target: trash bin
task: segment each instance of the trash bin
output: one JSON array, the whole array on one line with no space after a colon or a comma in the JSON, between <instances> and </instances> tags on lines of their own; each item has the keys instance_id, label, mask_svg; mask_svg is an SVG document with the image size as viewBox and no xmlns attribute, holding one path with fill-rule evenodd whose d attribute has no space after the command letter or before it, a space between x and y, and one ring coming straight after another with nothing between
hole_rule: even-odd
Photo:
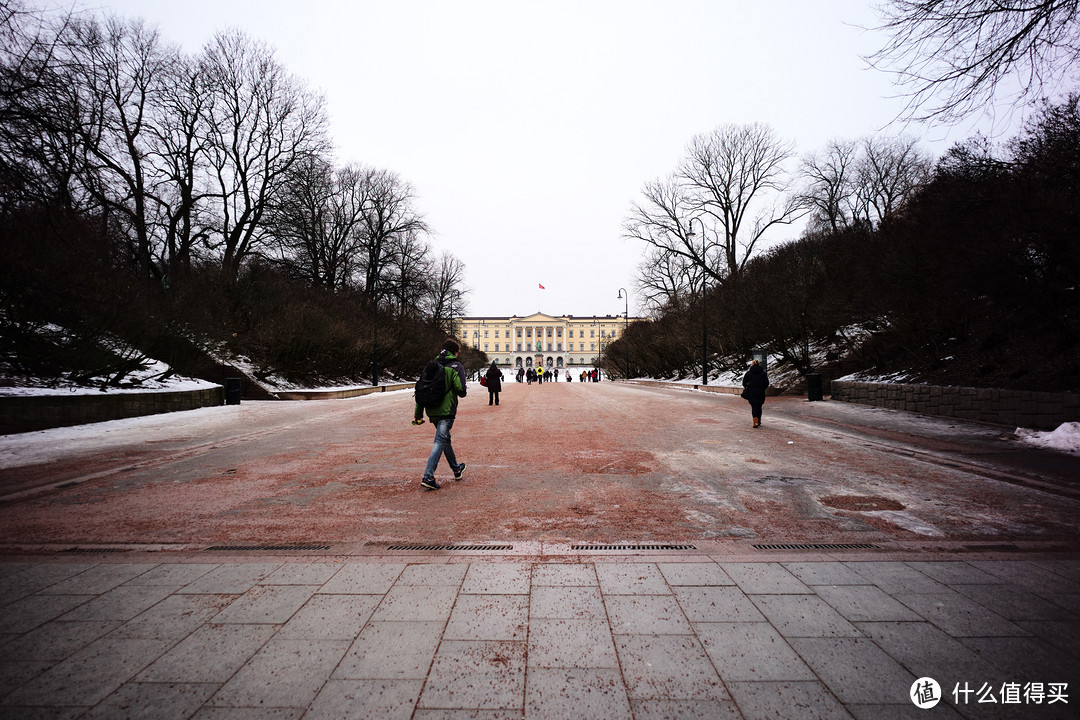
<instances>
[{"instance_id":1,"label":"trash bin","mask_svg":"<svg viewBox=\"0 0 1080 720\"><path fill-rule=\"evenodd\" d=\"M225 405L240 405L242 392L242 378L225 378Z\"/></svg>"},{"instance_id":2,"label":"trash bin","mask_svg":"<svg viewBox=\"0 0 1080 720\"><path fill-rule=\"evenodd\" d=\"M808 399L810 401L823 401L822 376L817 373L810 373L806 375Z\"/></svg>"}]
</instances>

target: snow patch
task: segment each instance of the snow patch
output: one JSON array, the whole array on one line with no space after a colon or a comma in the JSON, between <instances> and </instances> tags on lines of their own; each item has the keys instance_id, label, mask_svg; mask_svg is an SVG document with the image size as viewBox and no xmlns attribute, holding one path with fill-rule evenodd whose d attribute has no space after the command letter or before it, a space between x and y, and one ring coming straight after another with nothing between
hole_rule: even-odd
<instances>
[{"instance_id":1,"label":"snow patch","mask_svg":"<svg viewBox=\"0 0 1080 720\"><path fill-rule=\"evenodd\" d=\"M1022 442L1044 448L1052 449L1075 454L1080 454L1080 422L1066 422L1053 431L1038 431L1021 428L1017 428L1015 432L1018 439Z\"/></svg>"}]
</instances>

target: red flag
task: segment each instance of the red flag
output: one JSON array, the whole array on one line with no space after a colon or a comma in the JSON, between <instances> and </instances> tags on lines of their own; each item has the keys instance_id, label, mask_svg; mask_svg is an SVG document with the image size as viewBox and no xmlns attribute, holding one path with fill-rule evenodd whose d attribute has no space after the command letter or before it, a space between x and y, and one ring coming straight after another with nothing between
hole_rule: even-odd
<instances>
[{"instance_id":1,"label":"red flag","mask_svg":"<svg viewBox=\"0 0 1080 720\"><path fill-rule=\"evenodd\" d=\"M539 284L539 289L544 290L542 289L547 289L541 284Z\"/></svg>"}]
</instances>

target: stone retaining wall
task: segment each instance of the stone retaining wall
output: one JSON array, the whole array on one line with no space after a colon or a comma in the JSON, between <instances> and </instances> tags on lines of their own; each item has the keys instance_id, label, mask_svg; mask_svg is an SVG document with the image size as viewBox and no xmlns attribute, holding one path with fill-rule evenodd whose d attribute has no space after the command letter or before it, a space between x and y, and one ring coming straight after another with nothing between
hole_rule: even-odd
<instances>
[{"instance_id":1,"label":"stone retaining wall","mask_svg":"<svg viewBox=\"0 0 1080 720\"><path fill-rule=\"evenodd\" d=\"M835 400L888 408L930 415L951 417L1006 426L1051 430L1065 422L1080 421L1080 393L1056 393L995 389L846 381L834 380L831 384L831 398Z\"/></svg>"},{"instance_id":2,"label":"stone retaining wall","mask_svg":"<svg viewBox=\"0 0 1080 720\"><path fill-rule=\"evenodd\" d=\"M210 388L186 391L148 392L133 393L9 396L0 396L0 434L9 434L176 411L188 410L210 406L221 406L224 402L224 389L220 385Z\"/></svg>"},{"instance_id":3,"label":"stone retaining wall","mask_svg":"<svg viewBox=\"0 0 1080 720\"><path fill-rule=\"evenodd\" d=\"M311 390L277 391L273 394L280 400L310 400L343 399L375 393L400 390L413 388L416 383L398 383L400 384L373 386L363 386L330 390Z\"/></svg>"}]
</instances>

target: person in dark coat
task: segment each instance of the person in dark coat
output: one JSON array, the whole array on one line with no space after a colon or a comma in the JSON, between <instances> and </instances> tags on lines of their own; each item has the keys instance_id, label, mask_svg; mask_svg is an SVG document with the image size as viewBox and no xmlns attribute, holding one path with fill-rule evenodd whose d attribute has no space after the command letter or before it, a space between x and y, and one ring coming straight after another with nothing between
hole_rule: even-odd
<instances>
[{"instance_id":1,"label":"person in dark coat","mask_svg":"<svg viewBox=\"0 0 1080 720\"><path fill-rule=\"evenodd\" d=\"M486 373L487 387L489 394L489 405L499 405L499 394L501 391L501 381L503 378L503 373L498 368L494 360Z\"/></svg>"},{"instance_id":2,"label":"person in dark coat","mask_svg":"<svg viewBox=\"0 0 1080 720\"><path fill-rule=\"evenodd\" d=\"M751 407L753 419L753 427L758 428L761 424L762 411L766 396L766 390L770 384L765 370L756 358L742 379L742 384L744 389L743 397L747 399Z\"/></svg>"}]
</instances>

